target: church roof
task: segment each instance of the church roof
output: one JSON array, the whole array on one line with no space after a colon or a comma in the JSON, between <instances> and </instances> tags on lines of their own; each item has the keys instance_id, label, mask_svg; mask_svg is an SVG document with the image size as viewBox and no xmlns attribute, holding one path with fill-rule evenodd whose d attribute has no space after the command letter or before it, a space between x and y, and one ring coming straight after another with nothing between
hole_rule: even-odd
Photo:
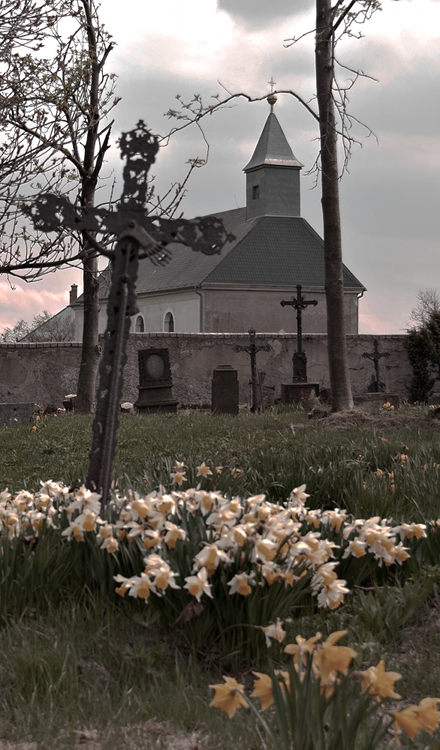
<instances>
[{"instance_id":1,"label":"church roof","mask_svg":"<svg viewBox=\"0 0 440 750\"><path fill-rule=\"evenodd\" d=\"M249 162L244 169L245 172L264 166L296 167L300 169L303 165L295 157L275 114L271 112L268 117L254 152Z\"/></svg>"},{"instance_id":2,"label":"church roof","mask_svg":"<svg viewBox=\"0 0 440 750\"><path fill-rule=\"evenodd\" d=\"M224 285L228 287L247 285L264 286L297 286L324 287L324 268L323 241L306 220L300 217L263 217L246 222L246 208L240 208L216 214L217 218L222 219L226 230L235 236L235 240L227 244L219 255L205 256L181 245L174 245L171 262L164 266L153 266L149 260L140 261L136 289L137 295L174 291L208 285ZM361 291L365 288L354 275L344 266L344 288ZM108 297L108 284L101 283L101 297Z\"/></svg>"}]
</instances>

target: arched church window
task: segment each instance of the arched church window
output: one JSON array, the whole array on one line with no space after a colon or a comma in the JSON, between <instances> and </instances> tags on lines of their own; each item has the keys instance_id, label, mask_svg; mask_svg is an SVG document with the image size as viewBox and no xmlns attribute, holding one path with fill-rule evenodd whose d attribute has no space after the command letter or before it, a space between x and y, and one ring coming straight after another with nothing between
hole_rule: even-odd
<instances>
[{"instance_id":1,"label":"arched church window","mask_svg":"<svg viewBox=\"0 0 440 750\"><path fill-rule=\"evenodd\" d=\"M141 314L136 318L135 327L135 332L137 333L141 333L145 332L145 329L144 320Z\"/></svg>"},{"instance_id":2,"label":"arched church window","mask_svg":"<svg viewBox=\"0 0 440 750\"><path fill-rule=\"evenodd\" d=\"M164 331L167 332L174 332L175 328L174 321L174 317L172 313L171 312L167 312L165 316L164 325Z\"/></svg>"}]
</instances>

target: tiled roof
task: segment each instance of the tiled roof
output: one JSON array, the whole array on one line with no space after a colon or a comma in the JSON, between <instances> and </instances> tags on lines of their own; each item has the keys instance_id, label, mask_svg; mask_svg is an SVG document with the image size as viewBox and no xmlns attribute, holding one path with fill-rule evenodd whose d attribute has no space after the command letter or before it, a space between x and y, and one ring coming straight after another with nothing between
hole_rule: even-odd
<instances>
[{"instance_id":1,"label":"tiled roof","mask_svg":"<svg viewBox=\"0 0 440 750\"><path fill-rule=\"evenodd\" d=\"M220 255L206 256L181 245L173 246L172 260L166 266L154 266L148 259L140 260L136 289L137 295L170 291L204 285L215 285L294 286L299 285L317 287L324 287L325 280L323 242L306 220L300 217L264 217L246 222L246 209L240 208L215 215L223 220L226 230L235 236L235 240L224 247ZM344 266L343 275L345 288L361 291L365 288L354 275ZM100 298L107 298L109 286L109 269L100 274Z\"/></svg>"},{"instance_id":2,"label":"tiled roof","mask_svg":"<svg viewBox=\"0 0 440 750\"><path fill-rule=\"evenodd\" d=\"M221 260L213 271L204 279L205 283L256 285L261 286L294 286L298 284L309 286L324 287L325 279L323 241L306 220L300 217L263 217L253 222L254 226L227 256ZM343 276L345 288L357 289L361 291L364 287L352 273L344 266Z\"/></svg>"}]
</instances>

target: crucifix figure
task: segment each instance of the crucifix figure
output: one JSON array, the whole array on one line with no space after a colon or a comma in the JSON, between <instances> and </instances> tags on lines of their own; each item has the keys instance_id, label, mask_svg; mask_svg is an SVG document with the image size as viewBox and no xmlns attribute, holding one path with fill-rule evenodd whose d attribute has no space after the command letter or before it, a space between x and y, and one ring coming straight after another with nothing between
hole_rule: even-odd
<instances>
[{"instance_id":1,"label":"crucifix figure","mask_svg":"<svg viewBox=\"0 0 440 750\"><path fill-rule=\"evenodd\" d=\"M107 326L104 338L104 348L99 370L99 384L88 475L86 482L88 488L100 491L102 511L107 503L111 482L112 465L116 448L123 383L123 369L127 358L126 347L129 334L131 317L138 312L135 290L139 259L148 257L154 265L169 262L171 253L167 246L177 242L208 255L219 254L225 243L234 239L225 229L221 220L214 217L172 220L149 215L145 204L148 188L148 173L159 149L158 139L147 130L142 120L135 129L122 135L120 141L121 155L126 161L123 173L124 185L121 199L115 209L76 206L65 197L49 193L38 195L28 213L36 228L46 232L57 231L62 226L82 233L96 252L109 257L111 265L111 285L107 309ZM97 234L117 236L114 250L108 250L95 239Z\"/></svg>"},{"instance_id":2,"label":"crucifix figure","mask_svg":"<svg viewBox=\"0 0 440 750\"><path fill-rule=\"evenodd\" d=\"M380 373L379 360L383 357L387 358L391 354L388 352L379 353L378 346L378 340L374 338L373 343L374 348L373 353L364 352L362 356L369 359L373 361L375 369L375 382L372 383L370 389L374 389L375 392L385 392L386 388L385 384L381 382L380 377Z\"/></svg>"},{"instance_id":3,"label":"crucifix figure","mask_svg":"<svg viewBox=\"0 0 440 750\"><path fill-rule=\"evenodd\" d=\"M280 301L281 306L292 306L297 312L297 350L293 356L293 382L307 382L307 358L305 353L302 349L302 311L309 305L317 306L318 300L306 300L301 294L302 287L299 283L297 286L297 298L293 297L291 301Z\"/></svg>"},{"instance_id":4,"label":"crucifix figure","mask_svg":"<svg viewBox=\"0 0 440 750\"><path fill-rule=\"evenodd\" d=\"M256 333L255 329L251 328L248 331L250 339L250 346L243 346L237 345L232 348L237 352L244 351L250 354L251 364L252 392L252 403L251 410L254 414L258 410L257 403L257 389L258 385L257 380L256 353L260 351L269 351L273 348L268 344L261 346L256 346L255 339Z\"/></svg>"}]
</instances>

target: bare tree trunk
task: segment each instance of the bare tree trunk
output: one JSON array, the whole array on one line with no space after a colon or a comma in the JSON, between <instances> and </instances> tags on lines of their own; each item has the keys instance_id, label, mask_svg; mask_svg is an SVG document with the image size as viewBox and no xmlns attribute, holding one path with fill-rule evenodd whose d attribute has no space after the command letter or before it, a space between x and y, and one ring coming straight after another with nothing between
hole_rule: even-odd
<instances>
[{"instance_id":1,"label":"bare tree trunk","mask_svg":"<svg viewBox=\"0 0 440 750\"><path fill-rule=\"evenodd\" d=\"M332 91L334 68L331 0L316 0L317 15L315 56L317 95L319 114L321 153L322 206L324 231L325 282L327 317L328 355L332 410L337 411L354 408L349 376L345 326L341 228L339 204L339 182L337 152L337 136L334 105Z\"/></svg>"},{"instance_id":2,"label":"bare tree trunk","mask_svg":"<svg viewBox=\"0 0 440 750\"><path fill-rule=\"evenodd\" d=\"M82 352L79 376L78 380L76 410L83 412L93 411L96 404L96 386L100 355L99 342L99 297L98 260L96 252L89 246L83 236L83 287L84 309ZM101 148L98 139L98 132L100 117L99 78L107 56L111 50L110 44L102 59L98 61L96 31L93 18L91 0L81 0L84 8L87 24L88 50L91 63L91 71L88 114L89 126L84 149L83 166L83 177L80 201L83 207L93 206L95 202L95 190L104 155L108 147L110 129L108 129Z\"/></svg>"},{"instance_id":3,"label":"bare tree trunk","mask_svg":"<svg viewBox=\"0 0 440 750\"><path fill-rule=\"evenodd\" d=\"M95 254L84 258L83 262L84 310L82 353L77 388L77 399L75 407L78 412L90 412L94 410L96 403L96 385L100 354L98 339L99 327L99 303L98 260Z\"/></svg>"}]
</instances>

